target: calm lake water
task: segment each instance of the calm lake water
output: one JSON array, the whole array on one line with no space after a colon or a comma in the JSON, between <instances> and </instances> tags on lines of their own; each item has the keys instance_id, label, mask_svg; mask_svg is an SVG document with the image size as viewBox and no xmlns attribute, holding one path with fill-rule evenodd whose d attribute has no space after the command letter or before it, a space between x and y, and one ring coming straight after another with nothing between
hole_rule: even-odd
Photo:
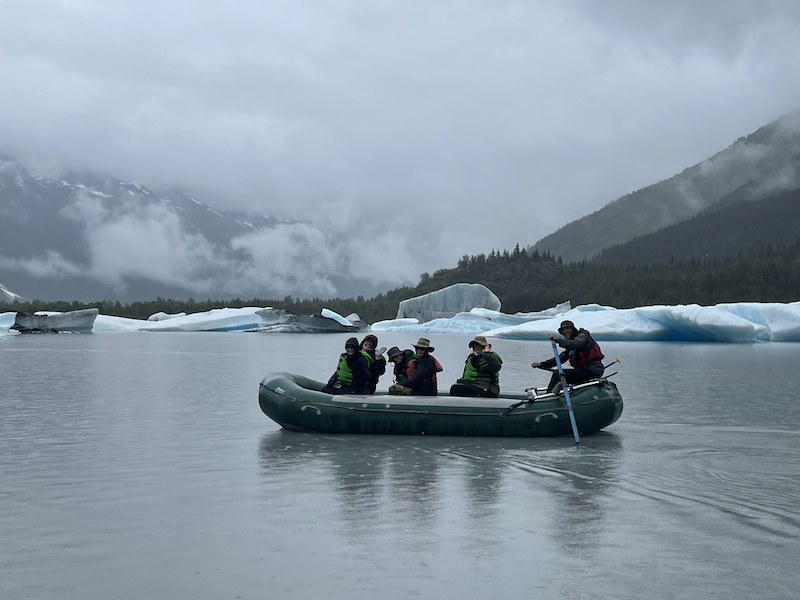
<instances>
[{"instance_id":1,"label":"calm lake water","mask_svg":"<svg viewBox=\"0 0 800 600\"><path fill-rule=\"evenodd\" d=\"M800 404L796 393L799 344L602 343L605 354L623 361L611 368L626 404L620 421L576 447L571 438L522 439L313 435L284 432L259 411L258 384L271 371L286 370L325 380L333 371L347 336L228 333L107 333L103 334L18 336L0 338L0 599L258 599L544 598L795 599L800 593ZM494 348L505 360L500 383L507 392L546 383L548 374L529 368L530 361L551 357L549 343L495 340ZM460 376L470 335L430 336L441 364L440 390ZM419 336L382 333L380 345L409 347Z\"/></svg>"}]
</instances>

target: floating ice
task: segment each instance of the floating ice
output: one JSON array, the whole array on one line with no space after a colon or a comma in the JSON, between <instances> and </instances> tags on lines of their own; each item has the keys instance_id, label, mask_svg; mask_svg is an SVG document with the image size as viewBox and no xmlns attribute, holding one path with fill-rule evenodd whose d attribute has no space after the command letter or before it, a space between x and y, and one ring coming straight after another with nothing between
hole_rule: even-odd
<instances>
[{"instance_id":1,"label":"floating ice","mask_svg":"<svg viewBox=\"0 0 800 600\"><path fill-rule=\"evenodd\" d=\"M598 341L679 341L712 342L800 341L800 302L786 303L729 303L706 307L698 305L654 306L621 309L593 304L570 308L566 305L535 313L504 314L496 310L476 308L449 318L440 318L421 323L415 317L381 321L372 325L372 331L426 334L482 334L492 337L526 340L546 340L550 333L556 332L561 321L568 318L578 326L589 330ZM219 309L157 321L150 321L98 315L94 324L93 332L124 331L258 331L311 332L350 330L342 321L353 323L349 328L358 329L363 323L354 315L347 319L327 310L333 317L318 315L295 315L277 309L249 307L237 309ZM14 324L15 312L0 313L0 336L8 336L10 326Z\"/></svg>"},{"instance_id":2,"label":"floating ice","mask_svg":"<svg viewBox=\"0 0 800 600\"><path fill-rule=\"evenodd\" d=\"M436 319L453 317L459 313L468 311L476 307L499 311L501 307L500 301L494 293L486 287L480 284L460 283L420 296L401 301L398 308L397 319L408 318L416 318L422 323Z\"/></svg>"},{"instance_id":3,"label":"floating ice","mask_svg":"<svg viewBox=\"0 0 800 600\"><path fill-rule=\"evenodd\" d=\"M94 332L115 331L170 331L174 332L191 331L241 331L258 327L261 323L261 317L256 313L263 308L257 307L213 309L209 311L180 316L161 321L147 321L99 315L95 321Z\"/></svg>"},{"instance_id":4,"label":"floating ice","mask_svg":"<svg viewBox=\"0 0 800 600\"><path fill-rule=\"evenodd\" d=\"M579 306L560 313L553 309L539 313L519 313L511 315L476 308L468 313L460 313L450 319L438 319L427 323L415 324L406 320L383 321L372 325L375 330L408 333L482 333L488 337L528 340L546 340L549 334L556 332L561 321L567 319L574 321L577 326L589 330L598 341L678 341L713 342L800 341L800 301L788 304L768 303L732 303L706 307L698 305L654 306L620 309L595 304Z\"/></svg>"},{"instance_id":5,"label":"floating ice","mask_svg":"<svg viewBox=\"0 0 800 600\"><path fill-rule=\"evenodd\" d=\"M280 309L274 309L270 308L257 311L261 319L261 325L254 331L273 333L325 333L356 332L368 326L354 314L346 319L337 313L326 308L322 309L320 315L299 315Z\"/></svg>"},{"instance_id":6,"label":"floating ice","mask_svg":"<svg viewBox=\"0 0 800 600\"><path fill-rule=\"evenodd\" d=\"M184 312L174 314L170 314L163 312L159 312L151 315L148 319L148 321L162 321L172 319L179 317L183 317L188 314Z\"/></svg>"},{"instance_id":7,"label":"floating ice","mask_svg":"<svg viewBox=\"0 0 800 600\"><path fill-rule=\"evenodd\" d=\"M334 320L342 325L349 327L354 324L348 320L337 313L324 307L321 311L321 316L330 319Z\"/></svg>"}]
</instances>

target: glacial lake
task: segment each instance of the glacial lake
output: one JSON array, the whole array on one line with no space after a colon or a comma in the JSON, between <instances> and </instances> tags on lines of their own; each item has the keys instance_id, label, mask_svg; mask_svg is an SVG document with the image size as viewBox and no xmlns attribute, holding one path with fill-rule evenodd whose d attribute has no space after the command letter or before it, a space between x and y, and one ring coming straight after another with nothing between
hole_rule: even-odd
<instances>
[{"instance_id":1,"label":"glacial lake","mask_svg":"<svg viewBox=\"0 0 800 600\"><path fill-rule=\"evenodd\" d=\"M610 368L626 404L620 421L576 447L572 438L526 439L314 435L283 432L257 406L258 383L271 371L290 371L325 380L333 371L347 335L224 333L100 333L11 336L0 339L0 599L428 599L796 599L800 594L800 405L797 391L800 344L601 343L608 362L618 355L623 362ZM528 365L552 356L548 342L492 340L504 362L500 386L508 392L546 384L549 375ZM430 335L445 371L438 378L443 391L461 375L470 335ZM380 345L410 347L418 335L379 333ZM387 373L378 388L392 383Z\"/></svg>"}]
</instances>

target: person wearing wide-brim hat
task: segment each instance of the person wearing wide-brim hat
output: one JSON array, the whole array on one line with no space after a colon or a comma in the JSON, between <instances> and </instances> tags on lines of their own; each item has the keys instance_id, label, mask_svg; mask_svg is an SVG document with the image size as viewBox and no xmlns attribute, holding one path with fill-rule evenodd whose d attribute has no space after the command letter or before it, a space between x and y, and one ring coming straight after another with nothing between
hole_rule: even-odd
<instances>
[{"instance_id":1,"label":"person wearing wide-brim hat","mask_svg":"<svg viewBox=\"0 0 800 600\"><path fill-rule=\"evenodd\" d=\"M431 354L435 349L426 338L421 337L413 346L415 350L415 357L409 363L406 371L407 379L403 385L396 384L389 388L390 394L434 396L438 395L438 387L436 374L444 369Z\"/></svg>"},{"instance_id":2,"label":"person wearing wide-brim hat","mask_svg":"<svg viewBox=\"0 0 800 600\"><path fill-rule=\"evenodd\" d=\"M549 334L549 339L556 342L559 346L566 349L558 355L563 365L568 359L572 369L564 368L564 374L566 381L570 384L582 383L602 377L605 369L601 361L604 357L598 345L587 330L577 328L571 320L563 320L557 331L564 337L560 338L554 334ZM561 387L559 374L556 370L552 375L547 391L559 393ZM554 357L542 362L532 362L531 367L550 370L557 365Z\"/></svg>"},{"instance_id":3,"label":"person wearing wide-brim hat","mask_svg":"<svg viewBox=\"0 0 800 600\"><path fill-rule=\"evenodd\" d=\"M502 367L502 360L498 354L494 352L484 336L476 336L468 345L472 351L465 361L464 375L450 387L450 396L487 397L499 397L499 372Z\"/></svg>"},{"instance_id":4,"label":"person wearing wide-brim hat","mask_svg":"<svg viewBox=\"0 0 800 600\"><path fill-rule=\"evenodd\" d=\"M389 362L393 363L394 367L393 366L394 383L403 386L408 379L407 370L410 362L417 357L411 349L400 350L397 346L392 346L387 353Z\"/></svg>"}]
</instances>

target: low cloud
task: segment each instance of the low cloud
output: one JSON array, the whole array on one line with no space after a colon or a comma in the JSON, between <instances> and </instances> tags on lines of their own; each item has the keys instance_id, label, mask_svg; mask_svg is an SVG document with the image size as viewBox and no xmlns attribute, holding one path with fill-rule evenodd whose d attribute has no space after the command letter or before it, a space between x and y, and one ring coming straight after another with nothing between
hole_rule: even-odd
<instances>
[{"instance_id":1,"label":"low cloud","mask_svg":"<svg viewBox=\"0 0 800 600\"><path fill-rule=\"evenodd\" d=\"M38 278L52 278L61 279L82 274L81 267L66 259L60 254L51 250L47 250L43 257L25 258L18 259L5 257L0 254L0 267L15 271L24 272Z\"/></svg>"},{"instance_id":2,"label":"low cloud","mask_svg":"<svg viewBox=\"0 0 800 600\"><path fill-rule=\"evenodd\" d=\"M282 297L286 295L327 297L357 295L361 289L340 289L343 280L385 288L416 281L422 264L413 257L413 249L404 238L394 235L382 235L358 224L356 220L327 221L327 232L310 223L279 223L273 228L249 232L233 238L229 249L212 244L200 234L187 232L174 208L167 204L132 202L124 204L109 203L109 199L82 192L61 214L82 226L88 261L83 265L72 263L51 252L47 258L34 261L5 261L4 266L28 272L38 277L80 275L112 287L119 295L127 292L126 280L147 279L163 285L182 288L202 297L230 295Z\"/></svg>"},{"instance_id":3,"label":"low cloud","mask_svg":"<svg viewBox=\"0 0 800 600\"><path fill-rule=\"evenodd\" d=\"M134 7L105 1L8 3L3 9L4 35L0 37L0 137L3 148L36 170L54 172L64 166L103 171L148 185L175 184L215 208L252 210L286 220L308 220L323 238L295 227L237 241L237 248L253 256L248 268L230 271L231 285L270 278L287 290L299 280L323 294L337 269L398 283L455 263L460 256L531 243L620 196L678 173L797 106L800 95L800 5L791 0L749 1L678 0L668 3L645 3L634 0L498 2L397 2L295 0L168 3L145 0ZM87 231L97 276L112 277L115 264L133 275L149 264L159 279L185 281L201 289L212 280L194 257L210 259L212 271L232 268L227 257L178 231L163 214L140 215L151 225L139 229L122 215ZM102 256L117 235L127 245L125 254ZM291 240L307 240L318 253L313 260ZM150 248L138 247L131 234L142 234ZM154 238L163 234L175 258Z\"/></svg>"}]
</instances>

